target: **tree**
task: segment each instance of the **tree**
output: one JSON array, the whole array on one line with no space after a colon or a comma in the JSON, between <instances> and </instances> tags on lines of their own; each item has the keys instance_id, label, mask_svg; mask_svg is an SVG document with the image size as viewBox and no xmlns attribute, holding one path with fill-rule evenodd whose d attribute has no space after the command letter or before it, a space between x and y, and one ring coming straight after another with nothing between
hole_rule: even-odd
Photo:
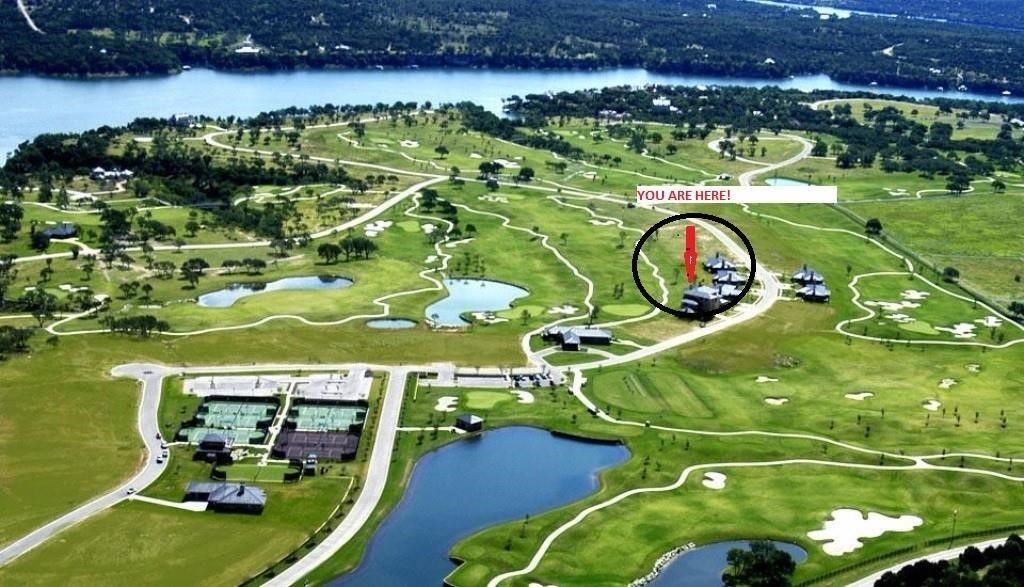
<instances>
[{"instance_id":1,"label":"tree","mask_svg":"<svg viewBox=\"0 0 1024 587\"><path fill-rule=\"evenodd\" d=\"M197 232L200 228L200 224L194 220L190 220L185 223L184 227L188 236L191 237L195 237Z\"/></svg>"},{"instance_id":2,"label":"tree","mask_svg":"<svg viewBox=\"0 0 1024 587\"><path fill-rule=\"evenodd\" d=\"M1008 306L1008 311L1015 316L1024 316L1024 301L1012 301Z\"/></svg>"},{"instance_id":3,"label":"tree","mask_svg":"<svg viewBox=\"0 0 1024 587\"><path fill-rule=\"evenodd\" d=\"M37 320L39 327L42 327L46 320L52 319L59 306L56 296L41 289L36 289L26 293L20 298L20 302L27 308L33 317Z\"/></svg>"},{"instance_id":4,"label":"tree","mask_svg":"<svg viewBox=\"0 0 1024 587\"><path fill-rule=\"evenodd\" d=\"M154 288L150 283L142 283L141 290L143 294L143 297L147 302L151 300L151 295Z\"/></svg>"},{"instance_id":5,"label":"tree","mask_svg":"<svg viewBox=\"0 0 1024 587\"><path fill-rule=\"evenodd\" d=\"M1003 193L1006 188L1005 182L1000 179L994 179L991 184L992 191L995 193Z\"/></svg>"},{"instance_id":6,"label":"tree","mask_svg":"<svg viewBox=\"0 0 1024 587\"><path fill-rule=\"evenodd\" d=\"M17 234L21 229L22 224L23 212L21 205L12 202L0 203L0 237L4 242L8 242L14 239Z\"/></svg>"},{"instance_id":7,"label":"tree","mask_svg":"<svg viewBox=\"0 0 1024 587\"><path fill-rule=\"evenodd\" d=\"M438 154L440 159L444 159L449 153L449 149L443 145L439 145L433 150Z\"/></svg>"},{"instance_id":8,"label":"tree","mask_svg":"<svg viewBox=\"0 0 1024 587\"><path fill-rule=\"evenodd\" d=\"M955 195L960 195L970 188L970 177L962 173L954 173L949 176L946 185L947 191Z\"/></svg>"},{"instance_id":9,"label":"tree","mask_svg":"<svg viewBox=\"0 0 1024 587\"><path fill-rule=\"evenodd\" d=\"M331 243L322 243L317 249L317 253L327 264L334 264L342 254L342 248L338 245Z\"/></svg>"},{"instance_id":10,"label":"tree","mask_svg":"<svg viewBox=\"0 0 1024 587\"><path fill-rule=\"evenodd\" d=\"M205 269L210 266L203 258L192 258L182 263L180 271L184 279L189 282L192 289L196 287Z\"/></svg>"},{"instance_id":11,"label":"tree","mask_svg":"<svg viewBox=\"0 0 1024 587\"><path fill-rule=\"evenodd\" d=\"M865 233L873 235L878 235L882 233L883 228L882 224L879 219L875 218L871 218L866 221L865 226Z\"/></svg>"},{"instance_id":12,"label":"tree","mask_svg":"<svg viewBox=\"0 0 1024 587\"><path fill-rule=\"evenodd\" d=\"M779 549L769 541L752 541L750 545L750 551L740 548L734 548L727 553L727 561L729 565L722 577L723 584L729 587L784 587L790 585L790 577L795 570L796 564L788 553Z\"/></svg>"},{"instance_id":13,"label":"tree","mask_svg":"<svg viewBox=\"0 0 1024 587\"><path fill-rule=\"evenodd\" d=\"M525 326L529 321L532 316L528 309L523 309L520 315L521 323Z\"/></svg>"},{"instance_id":14,"label":"tree","mask_svg":"<svg viewBox=\"0 0 1024 587\"><path fill-rule=\"evenodd\" d=\"M948 266L943 269L942 274L943 280L952 283L954 283L958 281L960 277L960 273L958 269Z\"/></svg>"},{"instance_id":15,"label":"tree","mask_svg":"<svg viewBox=\"0 0 1024 587\"><path fill-rule=\"evenodd\" d=\"M529 182L534 178L535 172L533 168L529 167L522 167L518 172L516 177L517 181Z\"/></svg>"},{"instance_id":16,"label":"tree","mask_svg":"<svg viewBox=\"0 0 1024 587\"><path fill-rule=\"evenodd\" d=\"M42 252L49 248L51 238L43 232L39 231L32 234L30 238L32 248L37 251Z\"/></svg>"}]
</instances>

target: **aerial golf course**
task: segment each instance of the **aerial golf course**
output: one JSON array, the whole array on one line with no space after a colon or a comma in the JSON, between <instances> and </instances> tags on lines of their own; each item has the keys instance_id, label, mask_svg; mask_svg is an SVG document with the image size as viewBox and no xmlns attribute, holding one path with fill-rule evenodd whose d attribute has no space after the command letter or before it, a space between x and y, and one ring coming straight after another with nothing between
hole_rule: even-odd
<instances>
[{"instance_id":1,"label":"aerial golf course","mask_svg":"<svg viewBox=\"0 0 1024 587\"><path fill-rule=\"evenodd\" d=\"M79 177L74 193L106 192L63 205L39 201L39 186L23 189L21 226L2 247L17 256L5 299L34 301L0 314L0 326L34 329L25 351L6 355L0 421L0 548L124 483L151 458L139 437L139 381L110 374L120 364L139 363L188 368L302 365L274 372L317 374L317 365L371 365L367 417L356 456L293 484L255 447L226 474L267 492L267 508L258 516L197 512L128 497L64 529L0 567L0 584L270 584L341 525L380 466L371 457L387 393L402 392L385 487L368 520L305 578L322 583L358 567L373 536L401 501L419 460L470 440L452 428L459 413L483 416L486 430L524 425L591 441L621 443L629 457L600 471L594 491L552 509L529 511L461 537L451 549L450 585L624 585L650 572L658 557L685 544L763 538L797 545L808 554L792 576L795 584L841 585L928 551L1000 537L1023 525L1024 409L1024 327L1020 323L1024 237L1008 223L1024 205L1023 169L998 169L951 191L945 175L881 170L881 164L837 168L838 151L811 154L813 143L841 139L792 127L742 134L724 126L692 138L666 124L564 116L519 131L532 141L513 141L482 131L457 107L282 116L275 124L227 127L212 119L186 127L117 130L105 148L113 154L193 152L212 168L344 168L346 180L250 185L234 194L229 211L173 203L171 180L136 176L121 190ZM653 310L634 285L630 261L639 236L668 214L694 211L720 215L743 231L757 251L757 283L736 308L708 322L687 321ZM636 184L764 185L773 178L839 186L839 205L634 206ZM668 232L644 248L639 274L647 289L676 305L687 282L679 269L680 240ZM159 478L136 495L158 501L178 501L187 483L211 474L186 444L175 443ZM954 122L960 112L898 101L832 99L813 108L849 105L855 118L888 107L921 123ZM165 377L155 418L167 440L200 403L181 389L186 375ZM611 344L566 351L541 336L555 322L565 326L601 326L615 334ZM527 367L564 374L549 385L497 388L474 384L475 373ZM801 301L790 276L805 265L824 275L832 294L827 304ZM988 140L1002 130L996 117L963 116L952 138ZM844 508L904 521L886 528L828 524ZM495 288L490 307L444 305L457 288ZM33 249L33 232L65 222L76 225L76 236ZM430 384L434 364L453 364L467 380L453 387ZM111 252L104 238L117 222L120 237L150 229L154 236ZM702 233L701 254L728 253L731 244ZM864 219L877 219L883 229L865 231ZM273 237L264 229L273 220L283 232Z\"/></svg>"}]
</instances>

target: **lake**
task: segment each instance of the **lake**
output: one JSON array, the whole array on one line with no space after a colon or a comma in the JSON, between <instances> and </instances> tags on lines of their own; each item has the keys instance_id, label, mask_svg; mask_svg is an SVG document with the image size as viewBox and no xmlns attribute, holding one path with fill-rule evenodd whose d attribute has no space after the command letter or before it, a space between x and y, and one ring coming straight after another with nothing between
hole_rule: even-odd
<instances>
[{"instance_id":1,"label":"lake","mask_svg":"<svg viewBox=\"0 0 1024 587\"><path fill-rule=\"evenodd\" d=\"M461 318L462 313L477 311L491 312L509 309L513 300L529 295L528 291L520 287L501 282L482 279L450 278L442 280L448 292L447 297L426 307L425 316L439 326L465 326L470 324Z\"/></svg>"},{"instance_id":2,"label":"lake","mask_svg":"<svg viewBox=\"0 0 1024 587\"><path fill-rule=\"evenodd\" d=\"M944 96L976 99L1021 101L1017 98L921 89L907 89L839 83L824 75L811 75L775 80L656 73L633 67L590 71L572 70L542 71L531 70L426 69L334 70L242 73L195 69L177 75L134 78L91 79L62 79L27 75L0 77L0 159L20 143L44 132L78 132L104 125L122 125L140 116L165 117L177 113L248 116L279 108L323 104L364 104L430 100L436 103L470 100L495 111L500 111L502 99L514 95L614 86L645 84L775 86L805 90L821 89L877 92L916 97Z\"/></svg>"},{"instance_id":3,"label":"lake","mask_svg":"<svg viewBox=\"0 0 1024 587\"><path fill-rule=\"evenodd\" d=\"M359 565L354 571L331 582L332 587L404 587L412 585L437 586L456 567L448 558L448 551L461 539L483 528L505 521L523 519L580 499L598 490L598 472L627 460L630 452L620 445L589 443L558 437L539 429L524 427L509 427L486 432L480 438L459 441L427 454L416 464L403 498L375 532Z\"/></svg>"},{"instance_id":4,"label":"lake","mask_svg":"<svg viewBox=\"0 0 1024 587\"><path fill-rule=\"evenodd\" d=\"M727 553L734 548L749 549L749 541L728 541L701 546L682 553L666 566L662 570L656 578L647 585L651 587L722 587L721 574L727 566ZM790 554L794 561L798 563L806 559L807 553L800 547L789 543L772 541L776 547Z\"/></svg>"},{"instance_id":5,"label":"lake","mask_svg":"<svg viewBox=\"0 0 1024 587\"><path fill-rule=\"evenodd\" d=\"M329 276L304 276L302 277L289 277L266 283L246 283L234 284L223 289L201 295L197 300L198 305L203 307L218 308L231 307L238 299L266 292L288 290L310 290L341 289L352 285L352 281L345 278Z\"/></svg>"}]
</instances>

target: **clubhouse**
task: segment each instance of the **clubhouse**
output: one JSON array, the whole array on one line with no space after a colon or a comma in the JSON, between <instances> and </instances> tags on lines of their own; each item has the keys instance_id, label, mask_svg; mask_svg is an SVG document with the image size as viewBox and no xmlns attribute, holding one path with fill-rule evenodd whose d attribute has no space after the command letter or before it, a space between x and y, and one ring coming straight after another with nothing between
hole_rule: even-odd
<instances>
[{"instance_id":1,"label":"clubhouse","mask_svg":"<svg viewBox=\"0 0 1024 587\"><path fill-rule=\"evenodd\" d=\"M542 333L542 339L546 341L554 341L559 343L564 351L579 351L582 344L610 345L613 338L611 331L606 329L589 327L568 327L552 326L545 329Z\"/></svg>"},{"instance_id":2,"label":"clubhouse","mask_svg":"<svg viewBox=\"0 0 1024 587\"><path fill-rule=\"evenodd\" d=\"M262 489L238 483L208 482L190 481L187 486L184 501L192 501L207 502L209 510L219 512L261 514L266 506L266 494Z\"/></svg>"}]
</instances>

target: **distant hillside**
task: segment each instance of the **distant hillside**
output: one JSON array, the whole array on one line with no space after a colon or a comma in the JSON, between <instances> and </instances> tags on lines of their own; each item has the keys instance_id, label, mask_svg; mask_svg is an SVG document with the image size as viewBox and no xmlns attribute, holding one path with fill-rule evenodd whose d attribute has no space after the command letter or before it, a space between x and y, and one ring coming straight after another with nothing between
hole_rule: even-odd
<instances>
[{"instance_id":1,"label":"distant hillside","mask_svg":"<svg viewBox=\"0 0 1024 587\"><path fill-rule=\"evenodd\" d=\"M289 2L261 0L117 0L32 0L28 10L44 35L32 31L11 1L0 5L0 70L71 74L161 72L187 65L234 69L271 69L339 67L472 66L527 68L585 68L636 66L665 71L773 78L810 73L826 73L840 80L907 86L965 86L980 91L1024 93L1021 65L1024 41L1020 34L986 28L970 28L920 20L863 18L820 20L816 15L736 0L589 0L296 0Z\"/></svg>"},{"instance_id":2,"label":"distant hillside","mask_svg":"<svg viewBox=\"0 0 1024 587\"><path fill-rule=\"evenodd\" d=\"M819 6L840 8L886 14L891 14L912 18L940 19L949 22L985 26L1018 31L1024 30L1024 22L1021 17L1024 13L1024 5L1018 0L800 0L795 3Z\"/></svg>"}]
</instances>

